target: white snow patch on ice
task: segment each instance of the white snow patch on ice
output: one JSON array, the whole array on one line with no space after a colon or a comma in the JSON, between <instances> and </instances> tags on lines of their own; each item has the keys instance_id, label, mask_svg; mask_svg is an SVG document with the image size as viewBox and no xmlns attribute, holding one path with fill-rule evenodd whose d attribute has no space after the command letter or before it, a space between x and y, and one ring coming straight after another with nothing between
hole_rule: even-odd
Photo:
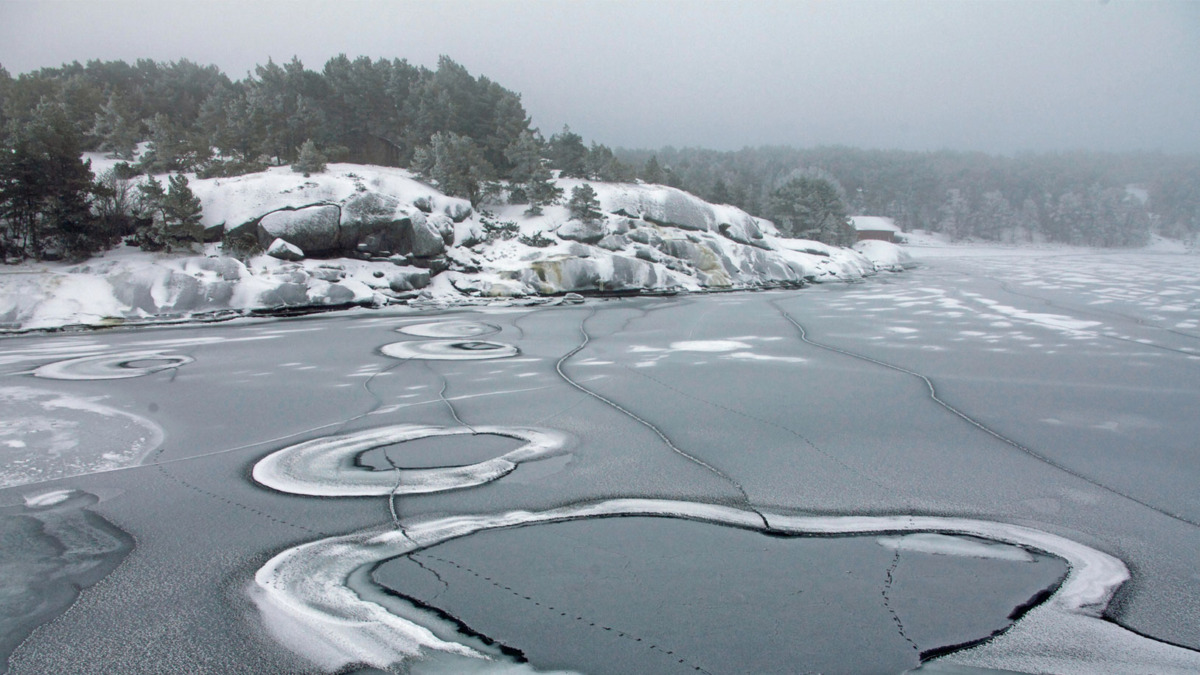
<instances>
[{"instance_id":1,"label":"white snow patch on ice","mask_svg":"<svg viewBox=\"0 0 1200 675\"><path fill-rule=\"evenodd\" d=\"M670 349L678 351L704 352L717 353L751 349L751 346L743 342L732 340L695 340L691 341L684 341L674 342L670 344Z\"/></svg>"},{"instance_id":2,"label":"white snow patch on ice","mask_svg":"<svg viewBox=\"0 0 1200 675\"><path fill-rule=\"evenodd\" d=\"M790 363L807 363L807 359L800 357L774 356L770 355L759 354L751 352L735 352L728 355L731 358L752 361L777 362Z\"/></svg>"},{"instance_id":3,"label":"white snow patch on ice","mask_svg":"<svg viewBox=\"0 0 1200 675\"><path fill-rule=\"evenodd\" d=\"M919 533L900 536L878 537L877 542L883 547L904 552L919 552L929 554L1017 561L1022 562L1033 562L1034 558L1029 552L1019 547L936 533Z\"/></svg>"},{"instance_id":4,"label":"white snow patch on ice","mask_svg":"<svg viewBox=\"0 0 1200 675\"><path fill-rule=\"evenodd\" d=\"M317 496L370 496L429 493L479 485L500 478L513 470L521 462L552 455L563 450L567 437L559 432L528 427L492 426L462 427L443 427L402 424L312 440L276 451L255 464L252 473L254 479L261 484L286 493ZM471 465L422 469L397 469L390 471L373 471L358 465L355 458L370 449L417 439L439 436L464 436L468 438L478 434L491 434L522 440L525 444L500 456Z\"/></svg>"},{"instance_id":5,"label":"white snow patch on ice","mask_svg":"<svg viewBox=\"0 0 1200 675\"><path fill-rule=\"evenodd\" d=\"M24 501L27 507L46 507L55 505L63 502L69 499L74 490L70 489L65 489L33 494L24 496Z\"/></svg>"}]
</instances>

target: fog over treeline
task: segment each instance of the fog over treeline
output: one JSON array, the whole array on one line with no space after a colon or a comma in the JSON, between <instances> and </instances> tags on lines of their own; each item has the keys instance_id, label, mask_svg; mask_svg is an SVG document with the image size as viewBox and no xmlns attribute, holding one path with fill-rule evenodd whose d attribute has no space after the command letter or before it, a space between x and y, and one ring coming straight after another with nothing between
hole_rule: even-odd
<instances>
[{"instance_id":1,"label":"fog over treeline","mask_svg":"<svg viewBox=\"0 0 1200 675\"><path fill-rule=\"evenodd\" d=\"M665 148L657 150L617 150L619 159L638 165L655 158L665 182L712 201L732 203L754 214L771 217L773 190L797 173L824 176L836 184L851 214L889 216L906 231L921 229L943 232L952 238L1018 242L1047 241L1090 246L1131 246L1144 244L1152 231L1176 239L1195 239L1200 230L1200 156L1142 152L1110 153L1084 151L1006 156L956 151L925 152L834 147L809 148L763 147L721 152L702 148Z\"/></svg>"},{"instance_id":2,"label":"fog over treeline","mask_svg":"<svg viewBox=\"0 0 1200 675\"><path fill-rule=\"evenodd\" d=\"M788 234L797 206L783 198L785 186L804 178L833 188L850 214L890 216L905 229L930 229L961 239L1058 242L1101 246L1141 245L1154 233L1194 240L1200 229L1200 158L1195 155L1085 152L1000 156L962 152L926 152L828 147L810 148L764 147L722 152L698 148L612 149L564 129L543 133L534 128L518 94L443 57L434 70L396 59L348 58L342 54L313 71L297 60L261 65L245 78L233 80L217 68L185 61L89 61L12 76L0 66L0 118L5 152L0 157L0 202L5 255L36 256L52 245L81 256L117 242L151 216L134 201L114 206L110 194L139 173L193 173L203 177L242 175L276 165L341 161L408 167L451 194L482 204L520 198L526 203L552 203L558 195L546 187L550 168L570 177L664 183L775 221ZM86 151L103 151L130 161L119 174L90 185L66 158ZM38 158L59 157L38 169ZM139 143L149 143L147 151L135 156Z\"/></svg>"}]
</instances>

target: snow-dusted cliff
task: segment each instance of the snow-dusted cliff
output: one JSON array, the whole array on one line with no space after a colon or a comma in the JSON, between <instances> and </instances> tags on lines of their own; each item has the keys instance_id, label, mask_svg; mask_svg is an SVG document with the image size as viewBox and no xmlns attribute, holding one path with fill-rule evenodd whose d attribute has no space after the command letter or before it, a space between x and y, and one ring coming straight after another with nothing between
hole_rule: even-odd
<instances>
[{"instance_id":1,"label":"snow-dusted cliff","mask_svg":"<svg viewBox=\"0 0 1200 675\"><path fill-rule=\"evenodd\" d=\"M549 206L541 216L524 216L524 205L471 207L467 201L447 196L402 169L333 163L326 172L305 177L285 167L239 177L193 180L190 187L203 203L207 239L233 238L270 252L239 261L214 242L191 255L149 254L125 246L80 265L26 263L0 273L0 326L9 329L49 328L71 324L100 325L289 307L473 302L473 298L551 296L571 292L666 292L765 287L857 278L904 264L907 254L892 245L873 245L862 252L780 237L773 224L728 205L713 205L683 191L663 186L558 180L565 193L586 182L596 191L602 217L590 223L572 219L566 206Z\"/></svg>"}]
</instances>

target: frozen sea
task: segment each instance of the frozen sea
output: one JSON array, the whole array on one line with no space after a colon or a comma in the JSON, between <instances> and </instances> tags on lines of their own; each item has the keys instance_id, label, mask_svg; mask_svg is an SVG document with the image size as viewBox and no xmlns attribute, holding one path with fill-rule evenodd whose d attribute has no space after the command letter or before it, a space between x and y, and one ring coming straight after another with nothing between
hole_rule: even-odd
<instances>
[{"instance_id":1,"label":"frozen sea","mask_svg":"<svg viewBox=\"0 0 1200 675\"><path fill-rule=\"evenodd\" d=\"M923 263L907 272L797 290L588 301L574 306L502 306L415 313L365 310L300 318L16 337L0 340L0 562L5 568L0 618L12 673L542 672L980 672L1198 672L1200 657L1200 256L1165 252L951 247L912 251Z\"/></svg>"}]
</instances>

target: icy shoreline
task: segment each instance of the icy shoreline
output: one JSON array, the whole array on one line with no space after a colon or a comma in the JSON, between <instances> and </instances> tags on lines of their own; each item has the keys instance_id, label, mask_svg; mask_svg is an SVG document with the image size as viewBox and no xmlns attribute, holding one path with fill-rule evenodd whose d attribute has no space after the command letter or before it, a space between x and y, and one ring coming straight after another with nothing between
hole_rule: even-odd
<instances>
[{"instance_id":1,"label":"icy shoreline","mask_svg":"<svg viewBox=\"0 0 1200 675\"><path fill-rule=\"evenodd\" d=\"M194 179L191 187L202 203L206 244L186 253L149 253L121 245L83 263L27 262L0 269L0 332L15 333L63 328L215 321L258 314L310 312L351 307L407 306L432 309L504 301L538 303L569 294L625 295L760 289L863 278L882 270L900 270L912 264L907 251L885 242L862 242L854 248L831 247L819 242L782 237L773 224L728 205L711 204L672 187L635 183L606 183L559 179L564 192L587 185L595 191L600 215L581 222L563 205L546 206L543 214L526 215L524 205L491 204L474 207L464 200L446 196L403 169L337 163L324 173L301 176L284 167L232 178ZM218 243L222 238L236 240L258 255L233 256ZM88 157L98 169L113 162L98 155Z\"/></svg>"}]
</instances>

